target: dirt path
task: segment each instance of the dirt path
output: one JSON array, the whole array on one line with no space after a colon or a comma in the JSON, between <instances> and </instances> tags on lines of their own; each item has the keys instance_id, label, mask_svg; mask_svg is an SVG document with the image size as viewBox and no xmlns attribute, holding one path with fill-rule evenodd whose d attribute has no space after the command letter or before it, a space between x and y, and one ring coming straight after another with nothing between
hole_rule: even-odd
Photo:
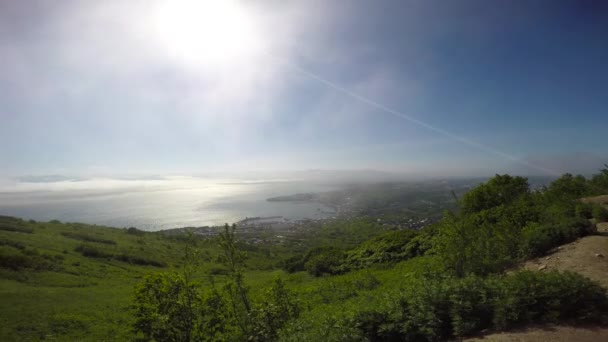
<instances>
[{"instance_id":1,"label":"dirt path","mask_svg":"<svg viewBox=\"0 0 608 342\"><path fill-rule=\"evenodd\" d=\"M545 257L529 260L521 266L526 269L540 271L556 270L563 271L574 271L600 283L603 287L608 288L608 223L601 223L597 225L598 235L586 237L560 247ZM587 342L595 342L608 341L608 327L587 327L539 326L534 326L523 329L500 333L495 333L472 339L466 341L507 342L534 342L539 341L562 342L578 341Z\"/></svg>"},{"instance_id":2,"label":"dirt path","mask_svg":"<svg viewBox=\"0 0 608 342\"><path fill-rule=\"evenodd\" d=\"M578 273L598 282L607 289L608 287L608 223L601 223L597 225L598 229L598 235L588 236L566 245L561 246L551 254L544 257L527 261L522 267L529 270L548 270L573 271Z\"/></svg>"},{"instance_id":3,"label":"dirt path","mask_svg":"<svg viewBox=\"0 0 608 342\"><path fill-rule=\"evenodd\" d=\"M589 328L576 327L550 326L533 326L525 329L515 330L502 333L496 333L473 339L468 339L465 341L486 342L599 342L608 341L608 328L589 327Z\"/></svg>"}]
</instances>

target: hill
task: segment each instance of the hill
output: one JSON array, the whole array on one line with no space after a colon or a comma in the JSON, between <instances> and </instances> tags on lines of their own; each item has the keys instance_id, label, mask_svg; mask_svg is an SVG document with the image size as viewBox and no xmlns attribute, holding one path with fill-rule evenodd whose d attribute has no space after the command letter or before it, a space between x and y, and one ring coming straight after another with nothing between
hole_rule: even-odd
<instances>
[{"instance_id":1,"label":"hill","mask_svg":"<svg viewBox=\"0 0 608 342\"><path fill-rule=\"evenodd\" d=\"M608 222L597 223L597 235L584 237L571 243L560 246L553 250L546 256L530 260L522 264L521 268L534 271L538 270L547 271L554 270L575 272L595 281L608 289ZM551 326L531 326L517 331L489 334L479 338L472 339L468 341L519 341L524 342L531 341L553 341L557 342L576 341L588 342L603 341L608 341L608 327L575 327ZM608 195L585 198L581 201L587 203L596 203L604 205L608 204Z\"/></svg>"},{"instance_id":2,"label":"hill","mask_svg":"<svg viewBox=\"0 0 608 342\"><path fill-rule=\"evenodd\" d=\"M99 341L106 340L132 340L132 300L135 287L146 275L180 269L183 265L184 250L188 243L184 236L167 236L161 233L144 232L133 228L121 229L73 223L27 221L10 217L0 216L0 309L0 335L4 341L42 340L46 339ZM216 273L220 280L225 269L216 260L219 250L216 241L197 239L197 247L200 251L197 279L203 280L207 274ZM251 284L272 280L272 273L258 271L271 268L275 262L266 256L251 251L247 275Z\"/></svg>"},{"instance_id":3,"label":"hill","mask_svg":"<svg viewBox=\"0 0 608 342\"><path fill-rule=\"evenodd\" d=\"M608 211L594 200L578 200L598 184L566 174L543 189L532 190L526 178L499 174L457 199L457 210L446 211L440 221L418 230L402 230L399 225L385 225L372 215L310 224L289 239L253 239L252 232L240 234L237 227L226 227L214 236L200 236L190 232L155 233L71 223L27 221L6 216L0 217L0 335L3 340L69 340L244 341L437 341L468 337L484 331L502 331L549 324L602 324L608 320L608 300L602 268L605 224L593 224L607 219Z\"/></svg>"}]
</instances>

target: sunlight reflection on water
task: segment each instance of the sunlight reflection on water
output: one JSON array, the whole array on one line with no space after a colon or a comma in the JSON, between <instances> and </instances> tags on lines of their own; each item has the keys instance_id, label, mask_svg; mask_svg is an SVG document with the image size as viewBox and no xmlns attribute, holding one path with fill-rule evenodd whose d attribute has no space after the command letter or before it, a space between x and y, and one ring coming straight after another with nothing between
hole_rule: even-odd
<instances>
[{"instance_id":1,"label":"sunlight reflection on water","mask_svg":"<svg viewBox=\"0 0 608 342\"><path fill-rule=\"evenodd\" d=\"M268 202L266 198L303 192L318 192L336 189L334 186L297 181L250 181L215 179L203 179L184 177L175 177L158 180L135 180L95 179L91 180L30 183L24 182L11 184L0 189L0 214L45 221L55 219L67 222L78 222L123 227L135 226L141 229L156 230L187 226L219 225L238 221L246 217L279 215L292 219L326 217L320 204L310 203Z\"/></svg>"}]
</instances>

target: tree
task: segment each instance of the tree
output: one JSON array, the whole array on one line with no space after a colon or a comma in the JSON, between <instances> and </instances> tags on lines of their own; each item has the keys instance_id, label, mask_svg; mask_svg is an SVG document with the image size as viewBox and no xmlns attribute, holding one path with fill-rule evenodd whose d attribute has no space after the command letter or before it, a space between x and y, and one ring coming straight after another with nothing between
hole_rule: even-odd
<instances>
[{"instance_id":1,"label":"tree","mask_svg":"<svg viewBox=\"0 0 608 342\"><path fill-rule=\"evenodd\" d=\"M321 247L310 250L307 254L306 261L304 264L304 269L314 276L320 276L324 274L337 274L342 272L341 267L345 256L343 251L334 247Z\"/></svg>"},{"instance_id":2,"label":"tree","mask_svg":"<svg viewBox=\"0 0 608 342\"><path fill-rule=\"evenodd\" d=\"M438 232L433 242L433 253L437 254L443 262L446 268L454 272L456 276L461 277L471 274L483 275L502 271L516 261L519 255L519 246L521 242L521 230L530 222L537 221L540 215L525 178L506 175L497 175L485 183L478 186L465 195L461 201L455 199L459 205L459 209L456 213L446 212L438 227Z\"/></svg>"},{"instance_id":3,"label":"tree","mask_svg":"<svg viewBox=\"0 0 608 342\"><path fill-rule=\"evenodd\" d=\"M136 287L135 294L135 312L136 320L134 324L134 331L143 333L144 340L169 341L183 341L202 340L202 317L201 312L203 305L203 301L200 295L200 285L193 281L192 275L197 264L197 260L194 236L190 233L185 249L184 264L181 272L165 273L158 273L146 276L143 282Z\"/></svg>"},{"instance_id":4,"label":"tree","mask_svg":"<svg viewBox=\"0 0 608 342\"><path fill-rule=\"evenodd\" d=\"M590 185L594 194L608 194L608 164L605 164L603 169L600 170L600 173L593 176L590 181Z\"/></svg>"},{"instance_id":5,"label":"tree","mask_svg":"<svg viewBox=\"0 0 608 342\"><path fill-rule=\"evenodd\" d=\"M567 173L562 176L551 183L545 192L546 199L551 202L566 202L578 199L588 194L589 192L589 186L586 179L581 175L574 176L571 174Z\"/></svg>"},{"instance_id":6,"label":"tree","mask_svg":"<svg viewBox=\"0 0 608 342\"><path fill-rule=\"evenodd\" d=\"M236 229L236 224L231 225L225 224L224 231L219 236L219 245L222 250L218 260L225 265L229 273L230 281L226 284L224 288L227 293L230 307L234 319L244 336L248 336L251 325L250 316L251 306L248 294L249 289L245 285L243 279L243 274L244 262L246 258L245 252L239 250L236 245L236 239L235 235Z\"/></svg>"},{"instance_id":7,"label":"tree","mask_svg":"<svg viewBox=\"0 0 608 342\"><path fill-rule=\"evenodd\" d=\"M253 324L252 333L249 339L251 341L272 341L277 340L279 330L286 322L299 316L300 308L293 295L286 287L281 278L277 277L274 281L273 285L270 289L266 291L265 296L266 300L254 309L253 314L255 318Z\"/></svg>"},{"instance_id":8,"label":"tree","mask_svg":"<svg viewBox=\"0 0 608 342\"><path fill-rule=\"evenodd\" d=\"M134 330L143 333L145 341L153 340L160 341L191 341L201 334L200 327L200 317L199 312L202 302L198 294L198 286L188 281L182 276L176 273L167 274L157 273L145 277L143 283L137 285L135 297L135 317Z\"/></svg>"},{"instance_id":9,"label":"tree","mask_svg":"<svg viewBox=\"0 0 608 342\"><path fill-rule=\"evenodd\" d=\"M460 210L466 214L478 212L502 205L508 204L521 197L529 194L529 186L526 178L517 176L515 177L508 175L496 175L485 183L480 185L468 192L464 195L460 204Z\"/></svg>"}]
</instances>

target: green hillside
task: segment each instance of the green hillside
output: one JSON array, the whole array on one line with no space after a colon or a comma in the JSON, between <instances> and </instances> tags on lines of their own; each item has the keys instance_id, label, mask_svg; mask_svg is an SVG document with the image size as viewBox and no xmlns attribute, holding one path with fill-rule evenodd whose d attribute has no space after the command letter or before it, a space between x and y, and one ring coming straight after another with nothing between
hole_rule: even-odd
<instances>
[{"instance_id":1,"label":"green hillside","mask_svg":"<svg viewBox=\"0 0 608 342\"><path fill-rule=\"evenodd\" d=\"M472 335L484 329L501 330L538 322L603 324L608 318L608 300L604 287L575 273L508 271L529 258L541 256L560 245L596 232L595 223L608 219L606 208L599 204L578 201L582 196L607 192L604 183L608 169L591 179L565 175L543 189L531 191L526 178L498 175L458 198L458 210L445 212L442 220L421 230L388 230L369 217L331 222L303 229L296 249L288 243L258 246L241 242L238 229L226 227L218 237L204 238L195 234L152 232L68 223L27 221L10 217L0 217L0 335L4 341L41 340L112 340L205 341L209 340L294 341L437 341Z\"/></svg>"}]
</instances>

